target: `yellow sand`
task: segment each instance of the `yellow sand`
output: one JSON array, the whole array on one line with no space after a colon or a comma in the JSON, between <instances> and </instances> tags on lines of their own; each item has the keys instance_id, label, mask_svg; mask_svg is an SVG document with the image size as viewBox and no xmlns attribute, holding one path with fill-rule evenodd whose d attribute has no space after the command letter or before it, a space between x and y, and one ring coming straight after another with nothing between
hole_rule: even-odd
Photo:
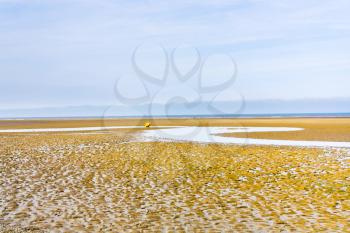
<instances>
[{"instance_id":1,"label":"yellow sand","mask_svg":"<svg viewBox=\"0 0 350 233\"><path fill-rule=\"evenodd\" d=\"M210 145L186 143L139 143L131 142L135 131L123 130L115 130L99 134L82 135L77 133L6 134L0 135L0 224L9 230L13 225L22 229L76 232L127 232L158 232L162 231L177 232L249 232L253 231L268 232L292 231L301 232L346 232L350 227L349 219L350 215L350 152L345 150L329 150L288 147ZM322 130L338 125L339 135L346 135L347 131L339 130L350 123L347 119L309 119L253 120L205 119L203 120L174 120L170 121L158 120L151 124L195 125L270 126L304 126L314 130ZM37 121L26 123L26 127L63 127L100 126L101 121L91 120L82 121ZM144 123L140 120L107 121L106 125ZM330 129L323 132L331 132L335 135L337 131ZM21 126L12 124L11 128ZM2 124L2 128L10 126Z\"/></svg>"}]
</instances>

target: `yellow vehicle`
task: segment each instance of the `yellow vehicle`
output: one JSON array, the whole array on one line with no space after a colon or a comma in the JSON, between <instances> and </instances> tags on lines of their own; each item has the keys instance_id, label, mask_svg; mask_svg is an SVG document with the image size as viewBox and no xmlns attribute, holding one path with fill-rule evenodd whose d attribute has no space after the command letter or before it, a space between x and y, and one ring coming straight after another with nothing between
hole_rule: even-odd
<instances>
[{"instance_id":1,"label":"yellow vehicle","mask_svg":"<svg viewBox=\"0 0 350 233\"><path fill-rule=\"evenodd\" d=\"M149 128L151 125L151 123L149 122L145 122L144 125L144 127Z\"/></svg>"}]
</instances>

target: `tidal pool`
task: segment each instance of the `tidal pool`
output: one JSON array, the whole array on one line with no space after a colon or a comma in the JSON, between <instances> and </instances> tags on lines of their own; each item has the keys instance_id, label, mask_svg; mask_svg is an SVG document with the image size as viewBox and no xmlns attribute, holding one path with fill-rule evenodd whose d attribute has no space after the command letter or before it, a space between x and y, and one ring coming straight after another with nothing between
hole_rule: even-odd
<instances>
[{"instance_id":1,"label":"tidal pool","mask_svg":"<svg viewBox=\"0 0 350 233\"><path fill-rule=\"evenodd\" d=\"M228 137L220 136L220 134L229 133L242 133L265 132L276 132L299 131L304 129L302 128L280 127L178 127L174 128L167 128L144 131L141 134L142 138L147 141L156 141L163 140L167 141L171 140L178 141L187 141L203 143L214 143L235 144L258 145L292 146L315 147L337 147L350 148L350 142L315 141L306 141L284 140L258 139L254 139L246 137Z\"/></svg>"},{"instance_id":2,"label":"tidal pool","mask_svg":"<svg viewBox=\"0 0 350 233\"><path fill-rule=\"evenodd\" d=\"M317 141L280 140L264 139L256 139L245 137L228 137L222 136L219 134L232 133L242 133L265 132L278 132L299 131L304 130L303 128L281 127L203 127L181 126L154 126L155 129L147 130L140 132L136 140L141 141L182 141L204 143L216 143L233 144L256 145L294 146L311 147L333 147L350 148L350 142ZM10 129L0 130L0 133L34 133L57 132L97 131L119 129L126 129L145 128L142 126L110 126L108 127L88 127L66 128L46 128L24 129Z\"/></svg>"}]
</instances>

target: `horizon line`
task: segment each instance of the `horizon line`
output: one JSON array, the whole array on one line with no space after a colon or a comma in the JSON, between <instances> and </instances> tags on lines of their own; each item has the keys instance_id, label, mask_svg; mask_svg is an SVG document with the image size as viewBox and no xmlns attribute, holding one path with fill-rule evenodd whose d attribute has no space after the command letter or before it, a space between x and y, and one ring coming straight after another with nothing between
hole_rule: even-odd
<instances>
[{"instance_id":1,"label":"horizon line","mask_svg":"<svg viewBox=\"0 0 350 233\"><path fill-rule=\"evenodd\" d=\"M110 116L106 117L100 116L59 116L55 117L55 116L50 117L46 116L38 117L0 117L0 120L4 121L5 120L27 120L58 119L62 120L67 119L82 119L86 120L91 119L134 119L151 118L155 119L160 118L158 119L171 118L173 119L178 118L239 118L237 119L244 118L304 118L320 118L318 117L327 118L350 118L350 112L328 112L320 113L322 112L314 113L308 113L270 113L248 114L205 114L191 115L185 114L163 115L132 115Z\"/></svg>"}]
</instances>

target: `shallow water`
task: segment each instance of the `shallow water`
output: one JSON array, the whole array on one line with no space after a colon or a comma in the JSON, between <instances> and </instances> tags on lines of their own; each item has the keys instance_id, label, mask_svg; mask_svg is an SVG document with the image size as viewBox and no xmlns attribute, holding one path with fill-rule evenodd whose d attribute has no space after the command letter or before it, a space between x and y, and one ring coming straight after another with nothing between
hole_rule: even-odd
<instances>
[{"instance_id":1,"label":"shallow water","mask_svg":"<svg viewBox=\"0 0 350 233\"><path fill-rule=\"evenodd\" d=\"M258 139L254 139L245 137L241 138L237 137L228 137L220 136L217 134L230 133L240 133L263 132L278 132L297 131L304 130L301 128L277 127L204 127L181 127L177 128L160 129L145 131L141 133L144 140L149 141L165 140L186 141L205 143L216 143L235 144L258 145L294 146L315 147L341 147L350 148L350 142L341 142L319 141L304 141L282 140Z\"/></svg>"},{"instance_id":2,"label":"shallow water","mask_svg":"<svg viewBox=\"0 0 350 233\"><path fill-rule=\"evenodd\" d=\"M179 126L153 126L158 129L144 131L140 133L138 140L143 141L186 141L204 143L214 143L235 144L258 145L294 146L313 147L335 147L350 148L350 142L312 141L278 140L266 139L254 139L246 137L227 137L221 136L218 134L231 133L241 133L264 132L278 132L299 131L304 129L302 128L280 127L201 127ZM142 126L110 126L108 127L89 127L67 128L48 128L26 129L10 129L0 130L0 133L29 133L52 132L65 132L88 131L97 131L119 129L124 129L145 128Z\"/></svg>"},{"instance_id":3,"label":"shallow water","mask_svg":"<svg viewBox=\"0 0 350 233\"><path fill-rule=\"evenodd\" d=\"M145 128L142 126L112 126L108 127L88 127L68 128L43 128L23 129L10 129L0 130L0 133L26 133L45 132L67 132L86 131L98 131L112 129L126 129L141 128Z\"/></svg>"}]
</instances>

